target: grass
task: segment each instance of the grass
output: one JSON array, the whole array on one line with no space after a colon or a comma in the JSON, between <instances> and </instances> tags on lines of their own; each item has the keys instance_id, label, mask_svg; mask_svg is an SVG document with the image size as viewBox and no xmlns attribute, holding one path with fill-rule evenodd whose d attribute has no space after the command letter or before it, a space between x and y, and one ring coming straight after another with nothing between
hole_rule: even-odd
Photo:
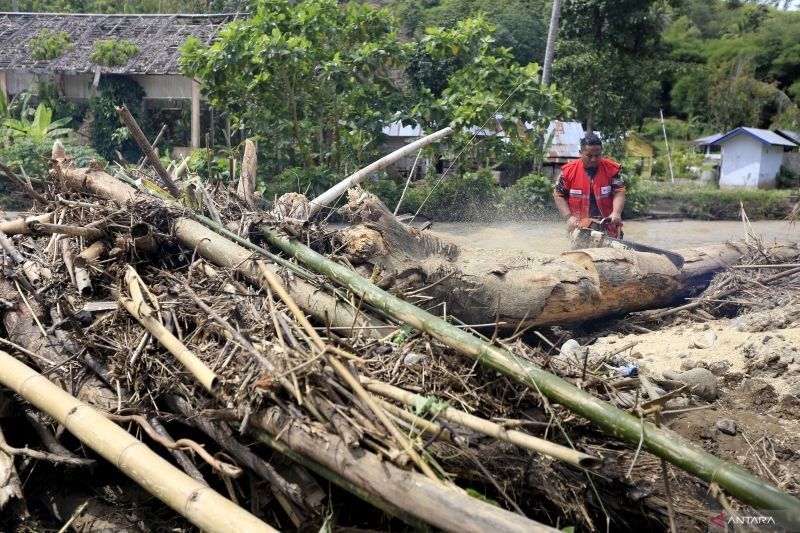
<instances>
[{"instance_id":1,"label":"grass","mask_svg":"<svg viewBox=\"0 0 800 533\"><path fill-rule=\"evenodd\" d=\"M740 206L744 206L745 211L750 219L785 219L791 210L790 196L793 191L786 189L760 190L740 189L719 189L708 186L648 182L641 185L648 197L651 209L678 212L687 217L704 220L729 220L741 218Z\"/></svg>"}]
</instances>

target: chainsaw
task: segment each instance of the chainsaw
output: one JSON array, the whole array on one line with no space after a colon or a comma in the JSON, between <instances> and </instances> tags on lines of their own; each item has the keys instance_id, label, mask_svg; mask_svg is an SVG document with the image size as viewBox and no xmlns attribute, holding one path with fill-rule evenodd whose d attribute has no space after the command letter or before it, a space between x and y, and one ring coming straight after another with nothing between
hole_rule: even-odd
<instances>
[{"instance_id":1,"label":"chainsaw","mask_svg":"<svg viewBox=\"0 0 800 533\"><path fill-rule=\"evenodd\" d=\"M679 254L666 250L650 246L623 240L622 224L616 224L614 228L618 237L611 237L611 221L606 217L602 219L586 218L581 220L577 228L571 233L572 249L594 248L605 247L657 254L665 256L679 269L684 265L684 258Z\"/></svg>"}]
</instances>

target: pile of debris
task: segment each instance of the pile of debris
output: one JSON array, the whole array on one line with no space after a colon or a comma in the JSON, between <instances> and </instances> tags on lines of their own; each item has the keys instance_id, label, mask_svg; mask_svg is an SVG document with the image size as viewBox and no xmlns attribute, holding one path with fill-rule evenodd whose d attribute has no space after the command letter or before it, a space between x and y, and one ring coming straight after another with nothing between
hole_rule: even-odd
<instances>
[{"instance_id":1,"label":"pile of debris","mask_svg":"<svg viewBox=\"0 0 800 533\"><path fill-rule=\"evenodd\" d=\"M116 468L191 523L208 531L251 531L316 527L327 524L384 529L396 518L414 526L466 531L545 530L582 523L588 529L632 529L656 522L674 528L705 524L712 509L779 508L786 523L798 521L800 502L757 479L659 427L667 403L683 395L701 403L710 399L684 382L675 387L619 370L613 359L622 351L611 349L596 362L540 333L543 345L524 343L526 323L504 334L499 327L478 330L444 313L441 319L411 304L431 301L439 282L404 270L386 278L364 267L374 248L354 250L353 240L308 221L308 201L298 195L284 198L273 209L260 209L252 192L189 178L182 183L157 163L150 169L77 168L58 146L54 148L52 182L43 194L27 186L37 208L24 218L0 223L4 273L0 285L5 333L0 354L0 383L17 396L4 396L5 440L0 438L0 507L6 509L6 529L47 528L69 521L75 530L185 528L190 525L113 473ZM360 192L346 208L369 219ZM91 483L70 469L95 472ZM240 184L253 175L246 161Z\"/></svg>"}]
</instances>

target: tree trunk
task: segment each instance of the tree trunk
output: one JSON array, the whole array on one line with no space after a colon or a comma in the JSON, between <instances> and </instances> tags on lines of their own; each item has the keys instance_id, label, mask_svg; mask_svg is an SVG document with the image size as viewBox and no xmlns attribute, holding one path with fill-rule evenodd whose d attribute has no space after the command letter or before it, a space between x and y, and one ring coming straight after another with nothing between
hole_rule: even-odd
<instances>
[{"instance_id":1,"label":"tree trunk","mask_svg":"<svg viewBox=\"0 0 800 533\"><path fill-rule=\"evenodd\" d=\"M255 189L257 165L257 156L255 144L249 138L245 143L245 147L239 181L237 187L237 196L248 206L252 208L254 204L254 198L253 194Z\"/></svg>"},{"instance_id":2,"label":"tree trunk","mask_svg":"<svg viewBox=\"0 0 800 533\"><path fill-rule=\"evenodd\" d=\"M374 195L354 190L342 210L354 224L339 233L343 253L362 275L369 277L376 267L380 271L377 284L382 287L421 292L436 302L445 302L447 312L470 324L500 323L501 328L580 323L593 318L667 306L704 287L714 273L739 260L746 250L743 245L731 244L711 245L693 250L680 251L686 260L681 270L662 255L607 248L598 248L566 252L559 256L536 254L512 250L482 250L459 247L400 223ZM769 249L778 258L792 258L798 255L797 245L783 244Z\"/></svg>"},{"instance_id":3,"label":"tree trunk","mask_svg":"<svg viewBox=\"0 0 800 533\"><path fill-rule=\"evenodd\" d=\"M558 31L558 27L562 4L561 0L554 0L551 13L551 17L548 35L541 83L546 86L550 84L551 72L556 38Z\"/></svg>"}]
</instances>

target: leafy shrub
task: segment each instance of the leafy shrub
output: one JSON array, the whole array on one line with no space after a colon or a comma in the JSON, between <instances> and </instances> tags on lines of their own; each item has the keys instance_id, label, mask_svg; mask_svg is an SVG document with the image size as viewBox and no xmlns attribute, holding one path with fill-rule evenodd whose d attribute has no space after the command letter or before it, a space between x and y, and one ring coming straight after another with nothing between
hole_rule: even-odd
<instances>
[{"instance_id":1,"label":"leafy shrub","mask_svg":"<svg viewBox=\"0 0 800 533\"><path fill-rule=\"evenodd\" d=\"M21 175L21 168L31 177L46 177L49 169L49 164L53 143L52 139L35 139L23 137L6 146L0 146L0 159L17 173ZM75 158L75 164L80 167L87 166L91 159L102 161L102 157L89 147L78 145L69 138L60 139L69 154Z\"/></svg>"},{"instance_id":2,"label":"leafy shrub","mask_svg":"<svg viewBox=\"0 0 800 533\"><path fill-rule=\"evenodd\" d=\"M124 65L130 57L139 52L139 47L127 40L120 41L113 39L107 40L98 40L94 41L92 51L89 58L91 63L109 67Z\"/></svg>"},{"instance_id":3,"label":"leafy shrub","mask_svg":"<svg viewBox=\"0 0 800 533\"><path fill-rule=\"evenodd\" d=\"M143 128L141 103L145 93L141 86L129 77L123 76L103 76L98 87L99 96L89 98L89 107L94 117L90 131L90 138L93 148L107 160L117 159L115 151L119 151L128 161L136 161L141 156L141 152L133 139L129 136L128 131L117 114L115 109L116 105L126 104L130 112ZM146 136L150 133L145 131Z\"/></svg>"},{"instance_id":4,"label":"leafy shrub","mask_svg":"<svg viewBox=\"0 0 800 533\"><path fill-rule=\"evenodd\" d=\"M74 47L70 42L67 32L55 32L45 28L35 37L29 41L33 48L33 55L36 60L52 60L57 58Z\"/></svg>"},{"instance_id":5,"label":"leafy shrub","mask_svg":"<svg viewBox=\"0 0 800 533\"><path fill-rule=\"evenodd\" d=\"M800 175L782 166L776 178L776 186L780 189L797 189L800 185Z\"/></svg>"},{"instance_id":6,"label":"leafy shrub","mask_svg":"<svg viewBox=\"0 0 800 533\"><path fill-rule=\"evenodd\" d=\"M624 218L631 218L632 216L644 214L650 208L651 198L648 189L642 186L642 180L640 176L636 175L623 175L623 179L626 187L626 199L623 214Z\"/></svg>"},{"instance_id":7,"label":"leafy shrub","mask_svg":"<svg viewBox=\"0 0 800 533\"><path fill-rule=\"evenodd\" d=\"M554 217L556 212L552 194L554 184L553 180L545 176L536 174L530 174L519 178L512 186L499 190L500 200L496 209L499 215L508 220L540 219Z\"/></svg>"},{"instance_id":8,"label":"leafy shrub","mask_svg":"<svg viewBox=\"0 0 800 533\"><path fill-rule=\"evenodd\" d=\"M434 176L427 177L424 186L408 188L401 211L415 213L419 210L421 215L441 221L454 220L484 220L497 216L495 205L499 198L499 189L488 168L460 176L454 175L440 179Z\"/></svg>"}]
</instances>

